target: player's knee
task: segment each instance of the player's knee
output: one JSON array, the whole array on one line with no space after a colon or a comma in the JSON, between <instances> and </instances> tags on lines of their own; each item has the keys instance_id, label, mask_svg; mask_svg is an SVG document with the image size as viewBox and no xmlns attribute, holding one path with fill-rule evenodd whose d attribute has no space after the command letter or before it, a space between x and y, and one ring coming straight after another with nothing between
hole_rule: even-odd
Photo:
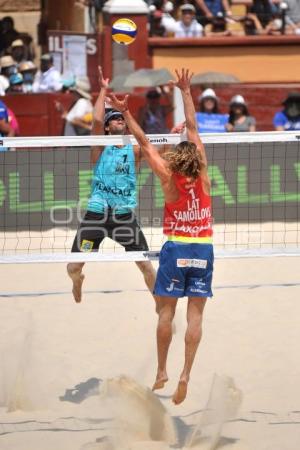
<instances>
[{"instance_id":1,"label":"player's knee","mask_svg":"<svg viewBox=\"0 0 300 450\"><path fill-rule=\"evenodd\" d=\"M162 332L169 332L171 328L172 324L173 317L169 314L160 314L159 317L158 325L158 329Z\"/></svg>"},{"instance_id":2,"label":"player's knee","mask_svg":"<svg viewBox=\"0 0 300 450\"><path fill-rule=\"evenodd\" d=\"M193 329L201 329L202 325L202 320L203 316L204 315L200 314L194 317L188 316L187 319L188 326Z\"/></svg>"},{"instance_id":3,"label":"player's knee","mask_svg":"<svg viewBox=\"0 0 300 450\"><path fill-rule=\"evenodd\" d=\"M153 267L151 263L152 262L146 261L144 262L137 262L137 264L139 268L145 277L155 277L155 272Z\"/></svg>"},{"instance_id":4,"label":"player's knee","mask_svg":"<svg viewBox=\"0 0 300 450\"><path fill-rule=\"evenodd\" d=\"M70 274L75 274L79 272L81 272L81 270L84 264L82 263L69 263L67 266L67 272Z\"/></svg>"},{"instance_id":5,"label":"player's knee","mask_svg":"<svg viewBox=\"0 0 300 450\"><path fill-rule=\"evenodd\" d=\"M199 331L194 330L194 331L195 332L191 331L185 335L185 344L188 345L194 344L198 345L200 343L201 339L201 331L197 330Z\"/></svg>"},{"instance_id":6,"label":"player's knee","mask_svg":"<svg viewBox=\"0 0 300 450\"><path fill-rule=\"evenodd\" d=\"M164 305L162 304L159 309L159 323L167 323L172 322L173 319L175 315L175 308L172 308L168 305Z\"/></svg>"}]
</instances>

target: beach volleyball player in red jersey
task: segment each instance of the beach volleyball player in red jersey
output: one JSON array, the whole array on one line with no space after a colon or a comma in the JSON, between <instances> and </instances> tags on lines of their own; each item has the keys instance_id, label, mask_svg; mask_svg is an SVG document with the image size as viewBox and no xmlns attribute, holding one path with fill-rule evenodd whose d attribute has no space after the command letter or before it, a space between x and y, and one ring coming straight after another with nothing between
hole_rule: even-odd
<instances>
[{"instance_id":1,"label":"beach volleyball player in red jersey","mask_svg":"<svg viewBox=\"0 0 300 450\"><path fill-rule=\"evenodd\" d=\"M190 82L192 75L188 70L182 69L181 72L176 71L177 81L171 82L181 90L186 121L187 141L182 142L175 147L173 151L166 153L162 158L157 150L148 140L128 109L128 95L122 100L118 100L114 95L110 96L112 106L121 111L130 131L135 137L140 146L145 158L155 174L159 177L165 198L164 217L164 233L167 237L167 241L163 246L160 253L159 267L154 292L159 298L159 315L157 331L158 370L153 390L161 389L168 380L166 367L168 351L172 338L172 322L175 312L178 298L188 296L187 313L187 327L185 337L185 360L176 391L173 396L173 403L178 404L185 400L191 370L197 349L201 340L203 312L207 297L212 297L211 285L213 269L212 220L210 189L210 182L207 171L207 160L204 147L198 134L194 106L190 90Z\"/></svg>"}]
</instances>

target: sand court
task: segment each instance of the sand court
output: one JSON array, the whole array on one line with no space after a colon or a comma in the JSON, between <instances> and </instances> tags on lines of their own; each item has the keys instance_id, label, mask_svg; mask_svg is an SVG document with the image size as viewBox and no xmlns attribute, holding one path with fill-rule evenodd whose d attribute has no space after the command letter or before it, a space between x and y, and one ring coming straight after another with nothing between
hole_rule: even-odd
<instances>
[{"instance_id":1,"label":"sand court","mask_svg":"<svg viewBox=\"0 0 300 450\"><path fill-rule=\"evenodd\" d=\"M277 258L217 259L215 265L214 298L208 302L205 311L203 338L193 367L187 399L176 407L171 400L183 363L183 346L186 300L179 302L176 317L176 330L170 350L168 370L169 382L155 396L146 389L152 386L156 371L156 349L155 340L156 318L153 300L145 288L141 274L133 263L90 263L86 265L82 304L75 304L71 294L71 283L65 272L65 264L1 265L0 311L1 318L0 339L0 450L148 450L191 447L201 450L213 448L228 450L298 450L300 442L300 379L299 342L300 286L298 257ZM207 413L211 405L209 400L215 374L232 379L243 400L240 406L221 426L219 440L215 444L203 435ZM220 412L224 407L224 396L219 394L212 404ZM113 393L106 389L111 378L118 387ZM129 381L126 388L119 389L121 374ZM193 432L199 436L191 443ZM159 419L153 427L153 416ZM139 401L133 401L139 391Z\"/></svg>"}]
</instances>

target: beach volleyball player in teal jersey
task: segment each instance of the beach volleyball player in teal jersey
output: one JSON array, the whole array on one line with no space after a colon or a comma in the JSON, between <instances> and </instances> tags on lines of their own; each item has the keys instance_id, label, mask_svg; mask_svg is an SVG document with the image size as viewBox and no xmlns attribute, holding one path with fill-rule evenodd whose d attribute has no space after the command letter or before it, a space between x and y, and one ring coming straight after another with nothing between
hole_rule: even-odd
<instances>
[{"instance_id":1,"label":"beach volleyball player in teal jersey","mask_svg":"<svg viewBox=\"0 0 300 450\"><path fill-rule=\"evenodd\" d=\"M91 192L86 213L78 229L72 248L72 252L91 252L98 251L100 245L105 237L109 237L123 246L126 251L147 251L148 247L146 239L137 221L134 210L137 205L136 192L136 170L141 162L142 156L139 147L129 144L125 146L110 145L103 147L93 147L91 151L91 162L95 164ZM109 81L103 77L102 70L99 66L99 76L100 92L95 105L94 112L93 134L121 135L126 133L127 127L121 112L112 110L105 114L105 102ZM84 263L68 263L67 270L73 282L73 295L76 302L80 303L82 295L82 285L84 278L82 271ZM143 275L147 286L152 294L155 282L156 274L150 261L135 262Z\"/></svg>"}]
</instances>

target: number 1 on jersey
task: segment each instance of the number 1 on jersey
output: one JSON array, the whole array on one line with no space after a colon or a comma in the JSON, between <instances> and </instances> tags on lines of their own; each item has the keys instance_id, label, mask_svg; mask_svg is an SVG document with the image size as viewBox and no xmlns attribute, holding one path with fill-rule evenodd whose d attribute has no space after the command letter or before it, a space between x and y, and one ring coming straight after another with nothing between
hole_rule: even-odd
<instances>
[{"instance_id":1,"label":"number 1 on jersey","mask_svg":"<svg viewBox=\"0 0 300 450\"><path fill-rule=\"evenodd\" d=\"M192 188L187 192L189 192L193 200L197 199L196 198L195 193L193 188Z\"/></svg>"}]
</instances>

